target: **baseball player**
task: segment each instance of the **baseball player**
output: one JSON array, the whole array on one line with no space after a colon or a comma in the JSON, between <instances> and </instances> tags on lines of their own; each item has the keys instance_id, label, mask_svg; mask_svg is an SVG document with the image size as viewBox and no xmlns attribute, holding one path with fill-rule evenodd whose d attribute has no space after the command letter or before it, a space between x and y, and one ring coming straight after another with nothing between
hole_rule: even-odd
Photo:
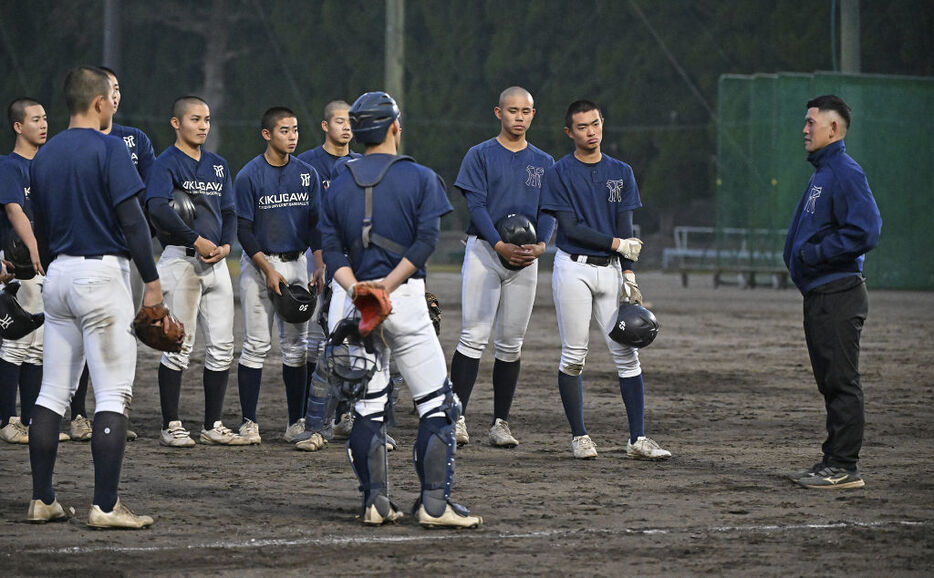
<instances>
[{"instance_id":1,"label":"baseball player","mask_svg":"<svg viewBox=\"0 0 934 578\"><path fill-rule=\"evenodd\" d=\"M596 458L597 451L584 426L582 373L587 355L590 319L594 318L600 326L618 373L620 390L628 418L630 434L627 449L627 457L646 459L666 459L672 454L644 435L644 387L637 349L614 342L607 334L615 322L622 292L630 302L641 304L642 299L632 268L643 243L632 236L632 211L642 206L631 166L601 153L603 117L597 105L587 100L577 100L569 106L565 119L565 133L574 141L575 151L561 159L545 173L542 194L542 209L556 215L558 226L557 245L552 284L562 351L558 371L558 384L562 401L572 432L572 451L575 458Z\"/></svg>"},{"instance_id":2,"label":"baseball player","mask_svg":"<svg viewBox=\"0 0 934 578\"><path fill-rule=\"evenodd\" d=\"M264 153L254 158L241 169L235 181L238 219L238 237L243 250L241 261L240 290L244 327L244 340L238 367L238 386L243 419L239 434L253 443L261 443L256 414L263 362L271 346L272 321L277 318L288 410L288 425L284 437L285 441L292 442L305 431L305 403L308 378L306 366L306 343L309 323L293 324L278 318L266 290L281 294L280 284L315 285L309 282L305 252L310 249L320 261L320 237L317 232L317 206L321 183L314 168L292 156L298 141L298 122L295 114L285 107L272 107L264 113L261 123L261 134L267 145Z\"/></svg>"},{"instance_id":3,"label":"baseball player","mask_svg":"<svg viewBox=\"0 0 934 578\"><path fill-rule=\"evenodd\" d=\"M111 122L102 132L122 139L126 145L135 166L145 184L155 158L153 147L148 136L140 129ZM71 420L68 433L73 441L89 441L93 430L91 421L87 419L86 402L89 374L87 365L81 375L78 388L71 402ZM137 308L141 302L143 283L137 268L131 263L130 276L133 301ZM120 86L116 73L109 67L97 66L106 73L113 87L114 112L118 110L122 97ZM138 436L133 430L127 430L128 441L134 441Z\"/></svg>"},{"instance_id":4,"label":"baseball player","mask_svg":"<svg viewBox=\"0 0 934 578\"><path fill-rule=\"evenodd\" d=\"M36 313L43 311L42 290L44 275L32 226L32 206L29 170L32 161L40 147L46 142L48 131L47 115L43 106L31 98L16 98L8 107L8 117L15 139L14 150L0 161L0 205L4 206L0 214L0 233L3 239L15 234L28 248L34 271L29 279L21 279L17 299L26 311ZM42 352L43 326L18 340L4 340L0 346L0 439L10 443L28 443L28 426L42 380ZM17 385L20 391L21 415L16 416L16 401Z\"/></svg>"},{"instance_id":5,"label":"baseball player","mask_svg":"<svg viewBox=\"0 0 934 578\"><path fill-rule=\"evenodd\" d=\"M462 402L465 415L468 402L477 377L481 355L495 326L493 371L494 413L488 439L494 447L514 447L518 444L509 427L508 418L519 376L521 347L531 314L536 293L538 260L554 230L554 217L540 212L541 179L545 170L554 164L554 158L527 142L526 135L535 114L533 96L523 88L515 86L503 90L493 111L502 124L499 135L471 148L463 159L455 185L465 195L471 216L462 271L462 327L459 342L451 362L451 374L454 390ZM511 213L524 215L537 224L537 244L519 246L503 240L494 224ZM464 415L457 421L456 436L458 444L463 445L469 441Z\"/></svg>"},{"instance_id":6,"label":"baseball player","mask_svg":"<svg viewBox=\"0 0 934 578\"><path fill-rule=\"evenodd\" d=\"M413 511L422 526L478 527L483 521L449 499L454 470L454 429L460 405L448 381L443 352L430 320L424 295L425 262L435 248L440 228L440 217L452 210L442 181L434 172L397 153L401 133L400 112L394 100L385 92L370 92L359 97L349 111L354 137L366 147L364 157L348 162L324 196L321 209L321 230L325 262L335 281L347 292L343 299L332 298L329 321L331 331L341 319L353 315L357 282L377 282L391 298L393 311L376 331L380 342L391 351L416 403L420 419L413 453L422 491ZM347 451L363 492L363 523L373 526L398 520L402 515L388 497L385 413L391 386L385 349L378 370L366 387L366 392L354 407L355 417Z\"/></svg>"},{"instance_id":7,"label":"baseball player","mask_svg":"<svg viewBox=\"0 0 934 578\"><path fill-rule=\"evenodd\" d=\"M153 258L148 226L136 196L144 187L123 142L98 132L109 124L113 111L112 86L105 73L93 67L79 67L70 71L65 82L65 99L70 115L70 127L49 141L35 156L31 169L33 202L39 246L52 260L44 286L45 324L44 376L30 427L30 458L34 489L26 519L34 523L66 519L70 513L56 499L52 484L61 421L87 359L95 392L96 404L91 445L95 474L94 497L86 524L98 528L141 528L154 523L152 517L136 515L119 501L118 488L126 440L127 418L135 372L137 346L128 329L135 316L129 283L129 257L133 258L145 283L143 301L146 306L162 304L162 291Z\"/></svg>"},{"instance_id":8,"label":"baseball player","mask_svg":"<svg viewBox=\"0 0 934 578\"><path fill-rule=\"evenodd\" d=\"M176 143L156 158L146 188L146 205L164 249L158 265L167 304L186 328L186 338L180 352L163 354L158 375L163 421L160 444L171 447L192 447L196 443L181 423L178 410L182 373L188 366L197 327L201 329L206 345L203 379L205 409L201 443L219 445L245 445L251 442L224 426L221 419L230 366L233 356L233 293L230 275L225 260L236 234L237 224L234 195L227 162L219 156L202 148L210 129L210 111L207 103L195 95L177 98L173 106L171 124L176 133ZM175 190L180 190L191 199L196 211L192 224L188 225L170 206Z\"/></svg>"}]
</instances>

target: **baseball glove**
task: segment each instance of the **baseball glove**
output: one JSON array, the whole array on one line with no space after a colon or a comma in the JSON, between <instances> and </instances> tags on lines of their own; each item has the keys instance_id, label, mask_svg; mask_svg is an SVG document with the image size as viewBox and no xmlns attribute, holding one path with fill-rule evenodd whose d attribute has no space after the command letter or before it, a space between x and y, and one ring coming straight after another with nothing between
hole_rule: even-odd
<instances>
[{"instance_id":1,"label":"baseball glove","mask_svg":"<svg viewBox=\"0 0 934 578\"><path fill-rule=\"evenodd\" d=\"M358 328L361 337L366 337L391 313L392 307L388 293L382 284L375 282L357 282L352 289L352 300L355 306L360 313L361 317Z\"/></svg>"},{"instance_id":2,"label":"baseball glove","mask_svg":"<svg viewBox=\"0 0 934 578\"><path fill-rule=\"evenodd\" d=\"M425 293L425 297L427 304L430 319L434 327L436 334L440 337L442 312L438 298L432 292L426 291Z\"/></svg>"},{"instance_id":3,"label":"baseball glove","mask_svg":"<svg viewBox=\"0 0 934 578\"><path fill-rule=\"evenodd\" d=\"M133 322L133 330L137 337L145 344L157 350L169 352L180 352L185 336L184 325L171 314L163 302L152 306L142 306Z\"/></svg>"}]
</instances>

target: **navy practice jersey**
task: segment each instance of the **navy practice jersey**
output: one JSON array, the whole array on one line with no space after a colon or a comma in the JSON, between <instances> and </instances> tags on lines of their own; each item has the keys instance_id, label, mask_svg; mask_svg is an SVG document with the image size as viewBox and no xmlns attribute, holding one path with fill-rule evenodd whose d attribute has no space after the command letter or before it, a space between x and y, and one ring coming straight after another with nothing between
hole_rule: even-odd
<instances>
[{"instance_id":1,"label":"navy practice jersey","mask_svg":"<svg viewBox=\"0 0 934 578\"><path fill-rule=\"evenodd\" d=\"M317 209L321 187L318 174L314 168L290 155L288 164L276 168L267 162L264 155L260 154L245 165L236 176L235 185L238 217L253 222L253 232L259 244L260 250L265 254L304 251L310 247L320 249L320 237L314 234L317 227Z\"/></svg>"},{"instance_id":2,"label":"navy practice jersey","mask_svg":"<svg viewBox=\"0 0 934 578\"><path fill-rule=\"evenodd\" d=\"M331 182L337 175L339 167L334 166L339 162L361 157L360 153L350 151L348 155L341 157L332 155L324 149L323 145L302 153L296 158L310 165L318 172L321 183L322 191L327 190Z\"/></svg>"},{"instance_id":3,"label":"navy practice jersey","mask_svg":"<svg viewBox=\"0 0 934 578\"><path fill-rule=\"evenodd\" d=\"M151 168L155 160L153 147L149 138L144 132L137 128L125 126L114 123L111 130L110 135L116 137L121 138L124 142L137 169L137 170L144 182L148 179Z\"/></svg>"},{"instance_id":4,"label":"navy practice jersey","mask_svg":"<svg viewBox=\"0 0 934 578\"><path fill-rule=\"evenodd\" d=\"M116 215L115 207L123 201L137 194L144 186L123 142L93 129L76 128L63 131L51 139L39 150L32 163L30 174L32 203L37 230L48 240L49 251L52 256L62 254L81 256L114 254L129 255L126 241Z\"/></svg>"},{"instance_id":5,"label":"navy practice jersey","mask_svg":"<svg viewBox=\"0 0 934 578\"><path fill-rule=\"evenodd\" d=\"M447 198L443 183L438 175L428 168L411 161L399 161L392 165L381 181L373 190L372 231L408 249L415 244L420 226L424 232L429 223L436 223L441 216L453 210ZM404 256L371 244L367 249L363 249L361 234L364 216L365 189L357 184L350 170L343 170L322 197L320 229L326 264L329 271L335 271L342 266L350 266L359 280L383 278L395 268ZM385 164L389 155L373 154L351 161L364 167L377 169ZM425 269L422 265L411 277L425 278Z\"/></svg>"},{"instance_id":6,"label":"navy practice jersey","mask_svg":"<svg viewBox=\"0 0 934 578\"><path fill-rule=\"evenodd\" d=\"M530 144L523 150L514 152L503 147L495 137L471 148L464 157L454 186L463 191L470 209L484 205L494 224L505 215L516 213L526 215L534 223L539 213L543 173L555 163L551 156ZM466 232L471 235L481 235L474 223L469 222Z\"/></svg>"},{"instance_id":7,"label":"navy practice jersey","mask_svg":"<svg viewBox=\"0 0 934 578\"><path fill-rule=\"evenodd\" d=\"M12 227L5 210L5 205L12 203L20 205L29 219L33 220L29 174L31 161L14 152L6 157L0 158L0 240L5 239Z\"/></svg>"},{"instance_id":8,"label":"navy practice jersey","mask_svg":"<svg viewBox=\"0 0 934 578\"><path fill-rule=\"evenodd\" d=\"M642 206L632 169L628 164L603 154L599 162L592 164L581 163L572 153L561 159L545 172L542 193L542 210L553 213L568 211L574 213L579 222L593 230L612 237L617 237L616 224L617 214L636 209ZM556 246L567 253L606 256L613 252L608 248L603 252L573 244L559 227L556 240Z\"/></svg>"},{"instance_id":9,"label":"navy practice jersey","mask_svg":"<svg viewBox=\"0 0 934 578\"><path fill-rule=\"evenodd\" d=\"M235 196L226 160L215 154L202 149L200 161L197 161L173 145L161 154L155 161L146 186L145 201L158 197L173 200L173 190L177 187L187 192L196 208L196 217L191 229L204 238L216 244L221 244L222 222L222 210L229 209L235 211ZM169 240L160 236L160 241L165 245Z\"/></svg>"}]
</instances>

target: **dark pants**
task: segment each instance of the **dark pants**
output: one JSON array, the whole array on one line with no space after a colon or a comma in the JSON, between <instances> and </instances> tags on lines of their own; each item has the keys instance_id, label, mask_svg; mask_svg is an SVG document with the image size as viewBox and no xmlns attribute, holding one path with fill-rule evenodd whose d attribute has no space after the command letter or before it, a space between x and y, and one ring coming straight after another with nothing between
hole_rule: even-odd
<instances>
[{"instance_id":1,"label":"dark pants","mask_svg":"<svg viewBox=\"0 0 934 578\"><path fill-rule=\"evenodd\" d=\"M868 312L868 294L862 278L854 276L838 280L816 288L804 297L804 327L812 368L820 393L824 396L827 415L826 420L827 438L822 447L825 464L852 470L857 468L864 429L864 411L863 394L860 383L859 356L861 331Z\"/></svg>"}]
</instances>

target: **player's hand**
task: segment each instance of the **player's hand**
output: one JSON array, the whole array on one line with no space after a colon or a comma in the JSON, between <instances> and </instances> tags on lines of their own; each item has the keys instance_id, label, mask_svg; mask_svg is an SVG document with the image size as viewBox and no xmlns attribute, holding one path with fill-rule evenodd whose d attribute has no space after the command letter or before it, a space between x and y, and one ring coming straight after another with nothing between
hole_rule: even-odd
<instances>
[{"instance_id":1,"label":"player's hand","mask_svg":"<svg viewBox=\"0 0 934 578\"><path fill-rule=\"evenodd\" d=\"M316 268L312 274L312 278L308 281L309 290L313 292L315 291L319 291L324 287L325 267Z\"/></svg>"},{"instance_id":2,"label":"player's hand","mask_svg":"<svg viewBox=\"0 0 934 578\"><path fill-rule=\"evenodd\" d=\"M206 263L210 264L218 262L226 258L230 251L230 246L226 244L218 246L214 246L216 247L208 257L202 257L202 260Z\"/></svg>"},{"instance_id":3,"label":"player's hand","mask_svg":"<svg viewBox=\"0 0 934 578\"><path fill-rule=\"evenodd\" d=\"M163 302L163 297L160 280L156 279L156 280L145 284L144 287L143 299L142 306L153 306Z\"/></svg>"},{"instance_id":4,"label":"player's hand","mask_svg":"<svg viewBox=\"0 0 934 578\"><path fill-rule=\"evenodd\" d=\"M634 273L630 270L623 271L623 281L621 289L621 302L627 302L638 305L642 305L643 299L641 292L636 281Z\"/></svg>"},{"instance_id":5,"label":"player's hand","mask_svg":"<svg viewBox=\"0 0 934 578\"><path fill-rule=\"evenodd\" d=\"M633 261L638 261L639 255L643 246L643 242L640 239L632 237L634 238L621 239L615 238L613 241L613 250L619 253L624 258Z\"/></svg>"},{"instance_id":6,"label":"player's hand","mask_svg":"<svg viewBox=\"0 0 934 578\"><path fill-rule=\"evenodd\" d=\"M528 251L531 256L533 261L541 257L544 253L546 249L546 243L538 243L536 244L532 244L522 245L521 248Z\"/></svg>"},{"instance_id":7,"label":"player's hand","mask_svg":"<svg viewBox=\"0 0 934 578\"><path fill-rule=\"evenodd\" d=\"M530 256L530 251L520 246L502 241L498 241L494 248L499 255L512 266L524 267L530 264L535 258Z\"/></svg>"},{"instance_id":8,"label":"player's hand","mask_svg":"<svg viewBox=\"0 0 934 578\"><path fill-rule=\"evenodd\" d=\"M199 236L194 243L194 248L202 259L206 261L208 259L212 257L217 248L215 244L209 240Z\"/></svg>"},{"instance_id":9,"label":"player's hand","mask_svg":"<svg viewBox=\"0 0 934 578\"><path fill-rule=\"evenodd\" d=\"M12 263L6 260L2 260L0 263L0 283L4 284L14 279L14 274L7 272L13 269Z\"/></svg>"},{"instance_id":10,"label":"player's hand","mask_svg":"<svg viewBox=\"0 0 934 578\"><path fill-rule=\"evenodd\" d=\"M288 282L280 273L270 266L268 271L264 271L267 289L275 292L277 294L281 296L280 283L284 283L288 287Z\"/></svg>"},{"instance_id":11,"label":"player's hand","mask_svg":"<svg viewBox=\"0 0 934 578\"><path fill-rule=\"evenodd\" d=\"M32 263L34 270L36 273L44 276L45 274L37 249L30 249L30 259Z\"/></svg>"}]
</instances>

